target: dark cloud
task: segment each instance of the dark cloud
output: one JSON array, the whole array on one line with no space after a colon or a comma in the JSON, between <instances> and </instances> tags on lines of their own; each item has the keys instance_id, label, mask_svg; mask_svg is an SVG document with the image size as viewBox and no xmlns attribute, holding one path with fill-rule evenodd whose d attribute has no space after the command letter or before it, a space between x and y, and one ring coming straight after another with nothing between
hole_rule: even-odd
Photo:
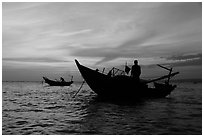
<instances>
[{"instance_id":1,"label":"dark cloud","mask_svg":"<svg viewBox=\"0 0 204 137\"><path fill-rule=\"evenodd\" d=\"M159 44L144 46L138 46L137 44L140 44L151 38L142 38L142 40L138 43L138 41L134 40L130 40L123 44L117 47L107 47L103 48L103 47L94 48L76 49L71 53L73 56L86 57L102 57L104 58L96 63L97 64L98 64L106 62L113 60L117 58L151 58L158 57L165 58L168 62L171 60L175 60L188 59L201 58L201 54L191 55L174 56L168 57L171 55L177 53L177 54L188 53L194 49L194 51L200 51L202 45L200 41L198 41L187 43L169 43ZM184 47L186 51L181 51ZM195 47L191 46L195 44Z\"/></svg>"},{"instance_id":2,"label":"dark cloud","mask_svg":"<svg viewBox=\"0 0 204 137\"><path fill-rule=\"evenodd\" d=\"M128 58L156 57L167 56L175 54L184 54L188 53L197 52L201 49L201 30L200 32L201 24L201 8L197 8L197 3L174 3L173 5L165 4L161 7L147 12L148 17L145 16L143 24L137 20L135 21L135 25L134 27L138 29L133 29L134 33L129 39L120 43L117 47L101 48L95 48L99 45L97 45L93 48L85 49L76 49L72 54L76 56L98 57L102 57L104 58L95 64L98 64L116 59L117 58Z\"/></svg>"},{"instance_id":3,"label":"dark cloud","mask_svg":"<svg viewBox=\"0 0 204 137\"><path fill-rule=\"evenodd\" d=\"M201 53L197 53L197 54L186 55L174 56L168 57L164 59L171 60L172 62L172 60L176 62L170 63L170 65L174 67L181 66L202 66L202 55Z\"/></svg>"},{"instance_id":4,"label":"dark cloud","mask_svg":"<svg viewBox=\"0 0 204 137\"><path fill-rule=\"evenodd\" d=\"M189 60L177 62L170 64L174 67L183 66L202 66L202 58L197 59Z\"/></svg>"},{"instance_id":5,"label":"dark cloud","mask_svg":"<svg viewBox=\"0 0 204 137\"><path fill-rule=\"evenodd\" d=\"M141 50L141 48L137 46L141 44L142 44L149 40L149 39L154 38L155 34L156 33L149 33L142 36L138 38L133 38L126 41L117 47L110 47L102 48L104 47L94 48L78 49L73 52L72 55L76 56L93 57L104 57L104 58L96 63L96 64L100 64L101 63L110 61L120 57L136 57L138 54L142 56L143 55L135 51ZM144 49L146 49L145 47Z\"/></svg>"},{"instance_id":6,"label":"dark cloud","mask_svg":"<svg viewBox=\"0 0 204 137\"><path fill-rule=\"evenodd\" d=\"M174 62L172 63L164 63L160 65L166 65L172 67L180 67L195 66L201 66L202 68L202 58L198 58L198 59L187 60ZM148 65L148 67L154 67L157 65Z\"/></svg>"},{"instance_id":7,"label":"dark cloud","mask_svg":"<svg viewBox=\"0 0 204 137\"><path fill-rule=\"evenodd\" d=\"M202 54L200 53L197 54L189 55L176 56L172 56L165 59L170 60L184 60L195 59L196 58L201 59L202 58Z\"/></svg>"},{"instance_id":8,"label":"dark cloud","mask_svg":"<svg viewBox=\"0 0 204 137\"><path fill-rule=\"evenodd\" d=\"M156 36L158 34L152 31L153 32L149 32L142 35L138 38L133 38L126 41L120 45L116 47L112 48L105 48L91 49L85 50L87 49L80 51L80 50L73 54L76 55L82 56L84 55L91 56L104 57L103 59L95 63L98 64L110 61L120 57L131 57L129 58L143 56L144 54L143 55L141 54L142 52L139 53L138 51L144 50L142 49L141 49L140 45L150 40ZM86 54L87 52L89 54ZM145 47L144 49L146 49Z\"/></svg>"}]
</instances>

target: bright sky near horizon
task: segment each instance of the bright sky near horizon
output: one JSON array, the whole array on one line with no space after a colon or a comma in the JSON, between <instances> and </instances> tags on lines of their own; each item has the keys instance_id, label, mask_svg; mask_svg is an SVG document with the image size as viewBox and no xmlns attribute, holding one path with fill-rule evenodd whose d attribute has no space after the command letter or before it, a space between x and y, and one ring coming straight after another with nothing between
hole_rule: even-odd
<instances>
[{"instance_id":1,"label":"bright sky near horizon","mask_svg":"<svg viewBox=\"0 0 204 137\"><path fill-rule=\"evenodd\" d=\"M58 2L54 3L32 2L27 3L23 2L3 2L2 13L2 54L3 80L40 80L42 75L48 75L57 76L67 74L73 75L78 72L73 59L77 59L84 65L99 67L106 67L115 66L123 64L127 61L131 64L134 59L138 59L141 65L162 64L166 64L171 63L178 67L184 67L180 70L185 70L187 75L190 71L194 75L199 76L202 72L202 3L188 3L184 2L180 3L157 3L159 2L149 3L128 2L116 3L112 2L96 3L86 2L88 3Z\"/></svg>"}]
</instances>

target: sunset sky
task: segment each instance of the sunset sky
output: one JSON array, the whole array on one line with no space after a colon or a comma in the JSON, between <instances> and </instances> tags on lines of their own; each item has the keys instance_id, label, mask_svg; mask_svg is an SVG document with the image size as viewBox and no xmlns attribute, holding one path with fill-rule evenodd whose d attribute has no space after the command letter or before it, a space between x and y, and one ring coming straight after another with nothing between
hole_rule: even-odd
<instances>
[{"instance_id":1,"label":"sunset sky","mask_svg":"<svg viewBox=\"0 0 204 137\"><path fill-rule=\"evenodd\" d=\"M78 59L80 63L93 68L111 67L116 66L123 65L128 61L128 65L132 65L134 59L138 59L139 63L142 67L142 77L149 77L160 76L160 71L165 71L160 69L156 69L154 64L169 64L182 74L177 78L201 78L202 70L202 3L140 3L136 2L126 3L62 3L20 3L4 2L2 9L2 72L3 80L15 80L19 81L26 80L41 80L43 75L52 78L58 78L63 75L66 80L70 79L69 75L74 75L77 80L80 76L73 59Z\"/></svg>"}]
</instances>

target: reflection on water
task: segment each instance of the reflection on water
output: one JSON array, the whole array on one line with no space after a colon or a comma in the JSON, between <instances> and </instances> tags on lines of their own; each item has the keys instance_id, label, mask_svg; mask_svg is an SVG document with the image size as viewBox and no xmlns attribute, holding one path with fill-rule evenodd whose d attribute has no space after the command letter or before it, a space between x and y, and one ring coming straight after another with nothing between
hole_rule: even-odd
<instances>
[{"instance_id":1,"label":"reflection on water","mask_svg":"<svg viewBox=\"0 0 204 137\"><path fill-rule=\"evenodd\" d=\"M113 104L115 103L97 101L95 92L94 94L86 84L75 98L72 98L80 86L80 84L74 84L70 87L43 87L41 83L33 82L3 82L2 99L3 97L2 108L2 133L5 134L78 134L84 135L85 134L130 134L134 135L153 134L201 134L202 124L202 107L201 84L181 83L177 89L173 92L171 96L167 98L142 101L135 104Z\"/></svg>"}]
</instances>

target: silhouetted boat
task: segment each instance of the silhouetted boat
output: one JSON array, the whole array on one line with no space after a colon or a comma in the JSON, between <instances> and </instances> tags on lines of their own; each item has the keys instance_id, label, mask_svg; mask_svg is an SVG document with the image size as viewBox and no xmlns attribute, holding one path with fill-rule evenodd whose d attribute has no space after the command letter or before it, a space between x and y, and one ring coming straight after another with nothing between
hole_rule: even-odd
<instances>
[{"instance_id":1,"label":"silhouetted boat","mask_svg":"<svg viewBox=\"0 0 204 137\"><path fill-rule=\"evenodd\" d=\"M70 86L73 82L71 78L71 81L67 82L66 81L55 81L55 80L51 80L46 77L43 77L44 80L45 80L45 83L49 84L49 86ZM72 78L73 78L73 77Z\"/></svg>"},{"instance_id":2,"label":"silhouetted boat","mask_svg":"<svg viewBox=\"0 0 204 137\"><path fill-rule=\"evenodd\" d=\"M141 80L137 82L131 77L126 75L123 74L125 73L120 73L120 75L116 75L104 74L96 70L91 69L82 65L76 60L75 61L77 66L81 74L86 82L93 91L97 94L99 98L111 100L132 100L147 98L160 98L165 97L171 93L176 87L176 85L173 85L169 84L169 79L175 75L179 73L180 72L177 72L167 75L151 80ZM148 84L149 83L153 82L167 78L168 78L168 82L164 83L165 84L158 83L154 83L154 87L149 89Z\"/></svg>"}]
</instances>

